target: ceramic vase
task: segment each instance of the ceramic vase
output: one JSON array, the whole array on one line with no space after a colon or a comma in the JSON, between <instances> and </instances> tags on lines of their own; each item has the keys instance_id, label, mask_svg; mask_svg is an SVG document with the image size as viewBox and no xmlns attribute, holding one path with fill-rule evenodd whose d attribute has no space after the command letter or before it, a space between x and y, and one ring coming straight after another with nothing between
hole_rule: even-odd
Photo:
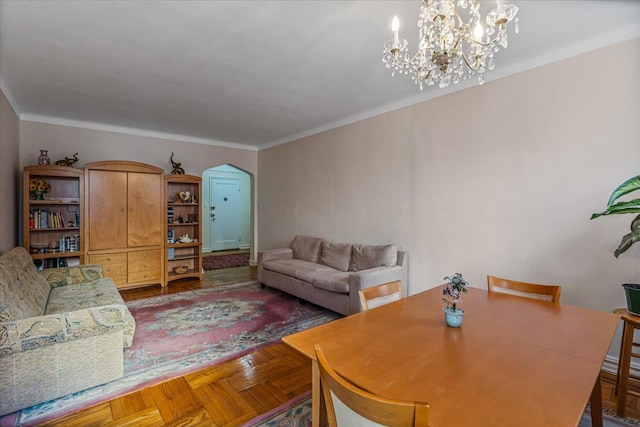
<instances>
[{"instance_id":1,"label":"ceramic vase","mask_svg":"<svg viewBox=\"0 0 640 427\"><path fill-rule=\"evenodd\" d=\"M38 158L38 165L50 165L50 159L48 155L48 150L40 150L40 155Z\"/></svg>"},{"instance_id":2,"label":"ceramic vase","mask_svg":"<svg viewBox=\"0 0 640 427\"><path fill-rule=\"evenodd\" d=\"M443 310L445 315L445 319L448 326L453 327L460 327L463 321L463 317L465 312L461 309L456 309L455 311L449 307L444 307Z\"/></svg>"}]
</instances>

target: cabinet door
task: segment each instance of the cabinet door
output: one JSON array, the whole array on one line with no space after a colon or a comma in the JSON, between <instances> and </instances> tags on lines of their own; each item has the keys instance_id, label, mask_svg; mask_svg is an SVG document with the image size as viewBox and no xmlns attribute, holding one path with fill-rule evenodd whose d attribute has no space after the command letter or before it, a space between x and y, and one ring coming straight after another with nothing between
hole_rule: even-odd
<instances>
[{"instance_id":1,"label":"cabinet door","mask_svg":"<svg viewBox=\"0 0 640 427\"><path fill-rule=\"evenodd\" d=\"M163 232L164 218L162 206L162 191L163 179L162 175L143 173L129 173L128 180L128 246L133 247L160 245L163 243Z\"/></svg>"},{"instance_id":2,"label":"cabinet door","mask_svg":"<svg viewBox=\"0 0 640 427\"><path fill-rule=\"evenodd\" d=\"M88 200L89 212L89 250L97 250L117 248L125 248L127 244L127 172L94 170L89 170L89 196Z\"/></svg>"}]
</instances>

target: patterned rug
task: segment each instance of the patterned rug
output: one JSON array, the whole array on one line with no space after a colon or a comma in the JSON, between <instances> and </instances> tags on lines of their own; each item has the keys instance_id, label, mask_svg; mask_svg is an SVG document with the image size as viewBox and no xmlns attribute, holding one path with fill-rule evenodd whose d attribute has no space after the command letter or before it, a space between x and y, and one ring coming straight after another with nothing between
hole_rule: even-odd
<instances>
[{"instance_id":1,"label":"patterned rug","mask_svg":"<svg viewBox=\"0 0 640 427\"><path fill-rule=\"evenodd\" d=\"M250 254L251 253L248 252L244 253L220 255L215 255L203 256L203 270L212 270L226 268L245 266L249 266Z\"/></svg>"},{"instance_id":2,"label":"patterned rug","mask_svg":"<svg viewBox=\"0 0 640 427\"><path fill-rule=\"evenodd\" d=\"M127 302L136 322L136 330L133 345L124 351L124 377L115 381L16 412L0 418L0 425L33 425L62 416L130 392L234 358L279 341L284 336L322 324L341 316L310 304L301 305L297 298L270 288L262 289L256 281L207 288Z\"/></svg>"},{"instance_id":3,"label":"patterned rug","mask_svg":"<svg viewBox=\"0 0 640 427\"><path fill-rule=\"evenodd\" d=\"M311 427L311 398L295 399L268 413L245 424L244 427ZM640 426L640 421L630 418L620 418L607 409L603 409L603 427L633 427ZM589 407L587 408L580 422L578 427L592 427Z\"/></svg>"},{"instance_id":4,"label":"patterned rug","mask_svg":"<svg viewBox=\"0 0 640 427\"><path fill-rule=\"evenodd\" d=\"M640 426L640 421L636 419L632 418L625 418L617 417L614 412L607 408L603 408L603 427L635 427ZM578 427L592 427L591 418L590 407L588 406L583 415Z\"/></svg>"}]
</instances>

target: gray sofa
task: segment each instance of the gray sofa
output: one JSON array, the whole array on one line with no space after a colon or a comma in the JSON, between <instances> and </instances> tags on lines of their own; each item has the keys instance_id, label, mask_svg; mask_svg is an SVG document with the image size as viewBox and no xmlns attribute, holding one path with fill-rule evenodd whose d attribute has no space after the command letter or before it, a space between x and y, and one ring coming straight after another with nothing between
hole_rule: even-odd
<instances>
[{"instance_id":1,"label":"gray sofa","mask_svg":"<svg viewBox=\"0 0 640 427\"><path fill-rule=\"evenodd\" d=\"M123 377L123 348L132 345L135 322L111 279L102 278L102 267L95 265L49 269L39 272L27 251L18 246L0 257L0 416L8 413Z\"/></svg>"},{"instance_id":2,"label":"gray sofa","mask_svg":"<svg viewBox=\"0 0 640 427\"><path fill-rule=\"evenodd\" d=\"M358 290L380 284L402 279L404 295L407 295L407 254L393 245L375 246L332 242L319 238L297 235L292 242L290 248L268 250L259 252L257 278L261 284L278 289L300 298L344 315L349 315L361 311Z\"/></svg>"}]
</instances>

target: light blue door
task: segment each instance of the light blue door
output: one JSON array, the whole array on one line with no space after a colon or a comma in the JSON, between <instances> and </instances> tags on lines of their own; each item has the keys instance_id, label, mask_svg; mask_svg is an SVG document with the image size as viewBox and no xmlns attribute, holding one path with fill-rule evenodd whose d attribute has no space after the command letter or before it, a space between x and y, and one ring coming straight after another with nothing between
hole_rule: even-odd
<instances>
[{"instance_id":1,"label":"light blue door","mask_svg":"<svg viewBox=\"0 0 640 427\"><path fill-rule=\"evenodd\" d=\"M223 250L236 249L240 247L241 235L241 201L240 178L232 178L210 177L210 210L209 214L210 226L210 239L211 247L212 251Z\"/></svg>"}]
</instances>

